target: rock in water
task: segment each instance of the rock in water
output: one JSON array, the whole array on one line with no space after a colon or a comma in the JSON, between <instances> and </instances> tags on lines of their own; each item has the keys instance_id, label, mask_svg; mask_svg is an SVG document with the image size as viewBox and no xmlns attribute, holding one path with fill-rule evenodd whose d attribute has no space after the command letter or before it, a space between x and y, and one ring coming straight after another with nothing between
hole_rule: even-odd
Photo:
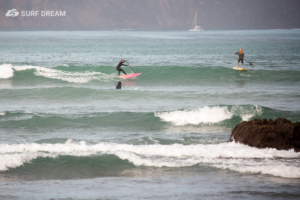
<instances>
[{"instance_id":1,"label":"rock in water","mask_svg":"<svg viewBox=\"0 0 300 200\"><path fill-rule=\"evenodd\" d=\"M253 147L262 148L275 148L279 150L286 150L293 149L297 152L300 152L300 122L293 123L287 119L279 118L274 121L270 119L271 120L263 119L264 120L256 119L252 120L248 122L243 121L234 128L230 137L229 142L233 141L245 144Z\"/></svg>"}]
</instances>

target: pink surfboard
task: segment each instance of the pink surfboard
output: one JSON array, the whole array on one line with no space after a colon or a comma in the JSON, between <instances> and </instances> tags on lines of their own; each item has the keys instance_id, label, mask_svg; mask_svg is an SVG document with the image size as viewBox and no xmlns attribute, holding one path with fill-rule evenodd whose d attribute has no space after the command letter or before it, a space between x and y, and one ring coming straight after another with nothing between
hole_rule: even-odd
<instances>
[{"instance_id":1,"label":"pink surfboard","mask_svg":"<svg viewBox=\"0 0 300 200\"><path fill-rule=\"evenodd\" d=\"M134 74L120 75L120 77L125 79L132 78L136 77L142 74L143 73L134 73Z\"/></svg>"}]
</instances>

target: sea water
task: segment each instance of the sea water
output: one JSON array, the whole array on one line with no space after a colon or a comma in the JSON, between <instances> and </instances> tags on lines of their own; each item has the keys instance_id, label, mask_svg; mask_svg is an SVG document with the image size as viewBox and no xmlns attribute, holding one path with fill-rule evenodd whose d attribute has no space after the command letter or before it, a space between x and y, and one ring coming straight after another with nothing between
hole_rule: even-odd
<instances>
[{"instance_id":1,"label":"sea water","mask_svg":"<svg viewBox=\"0 0 300 200\"><path fill-rule=\"evenodd\" d=\"M251 31L159 32L125 31L91 32L0 32L0 199L206 199L231 199L235 198L258 199L295 199L300 197L300 153L270 149L259 149L228 141L232 129L241 122L256 118L263 119L287 118L293 122L300 121L300 30L249 30ZM121 59L127 59L135 73L143 74L133 79L122 79L117 76L116 66ZM232 69L237 63L237 57L234 53L243 48L246 60L254 64L253 68L245 61L245 67L248 71L237 71ZM115 90L118 81L122 81L122 90ZM126 73L133 73L130 67L123 66Z\"/></svg>"}]
</instances>

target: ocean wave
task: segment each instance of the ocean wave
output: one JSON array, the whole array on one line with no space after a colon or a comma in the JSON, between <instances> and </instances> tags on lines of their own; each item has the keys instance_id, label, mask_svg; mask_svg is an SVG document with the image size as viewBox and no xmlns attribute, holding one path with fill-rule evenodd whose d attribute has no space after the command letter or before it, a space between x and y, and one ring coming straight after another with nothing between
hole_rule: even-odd
<instances>
[{"instance_id":1,"label":"ocean wave","mask_svg":"<svg viewBox=\"0 0 300 200\"><path fill-rule=\"evenodd\" d=\"M210 144L206 144L184 145L180 144L166 145L155 144L151 145L135 145L111 143L106 143L100 142L96 144L88 144L84 141L78 142L73 142L70 138L67 142L58 144L50 144L46 143L40 144L35 143L13 144L0 144L0 170L3 171L20 166L39 157L49 157L53 158L66 155L75 156L89 156L100 154L112 154L123 160L127 160L137 166L166 167L181 167L199 165L204 165L224 169L228 169L243 173L258 173L289 178L300 178L300 160L299 162L300 154L292 150L286 151L281 151L274 149L259 149L240 144L232 143Z\"/></svg>"},{"instance_id":2,"label":"ocean wave","mask_svg":"<svg viewBox=\"0 0 300 200\"><path fill-rule=\"evenodd\" d=\"M176 126L180 126L190 124L197 125L202 123L205 124L209 124L218 123L230 119L235 116L241 117L243 121L247 121L255 116L260 116L262 113L262 107L258 106L250 106L246 107L240 106L234 106L230 107L226 106L207 106L199 108L192 110L175 111L167 112L155 112L155 116L166 122L170 122Z\"/></svg>"},{"instance_id":3,"label":"ocean wave","mask_svg":"<svg viewBox=\"0 0 300 200\"><path fill-rule=\"evenodd\" d=\"M14 66L10 64L2 64L4 65L0 65L1 70L0 73L0 78L9 78L13 77L14 70L19 71L34 70L34 75L37 76L41 76L47 78L60 80L69 82L78 83L84 83L88 82L92 80L99 80L104 82L108 82L112 80L118 76L111 74L106 74L101 72L89 71L91 70L83 71L65 71L51 68L47 67L35 66L28 65L24 66ZM69 66L65 64L64 64L63 66Z\"/></svg>"},{"instance_id":4,"label":"ocean wave","mask_svg":"<svg viewBox=\"0 0 300 200\"><path fill-rule=\"evenodd\" d=\"M53 69L45 67L33 66L14 66L13 68L17 71L22 71L32 69L36 70L35 71L34 75L38 76L42 76L47 78L56 79L69 82L80 83L85 83L89 81L94 80L109 81L116 76L105 74L105 73L89 71L81 72L71 72Z\"/></svg>"},{"instance_id":5,"label":"ocean wave","mask_svg":"<svg viewBox=\"0 0 300 200\"><path fill-rule=\"evenodd\" d=\"M68 64L60 64L58 66L70 67L69 66Z\"/></svg>"},{"instance_id":6,"label":"ocean wave","mask_svg":"<svg viewBox=\"0 0 300 200\"><path fill-rule=\"evenodd\" d=\"M126 112L122 111L112 112L101 112L102 110L96 107L79 107L75 106L57 107L48 107L48 109L42 109L38 108L34 109L30 108L23 110L0 110L0 120L2 124L2 128L13 129L17 130L21 125L26 130L33 130L31 124L35 124L37 127L44 128L55 127L57 129L70 127L70 123L92 128L105 126L116 127L122 127L122 129L130 130L134 127L139 127L143 130L158 130L172 132L181 132L200 131L201 133L214 131L219 132L226 132L242 121L248 121L255 118L264 119L264 118L274 120L279 117L288 119L294 122L298 121L300 117L300 112L292 111L282 111L262 106L248 105L241 105L237 106L227 105L217 105L213 106L206 106L190 110L167 111L155 112L143 112L143 109L136 112ZM115 123L117 121L120 123Z\"/></svg>"},{"instance_id":7,"label":"ocean wave","mask_svg":"<svg viewBox=\"0 0 300 200\"><path fill-rule=\"evenodd\" d=\"M155 65L153 66L134 66L135 71L145 74L141 80L148 85L163 85L171 83L179 86L178 83L182 86L183 85L206 84L215 84L216 79L221 80L220 84L222 85L224 81L233 80L234 82L243 80L252 81L258 82L267 80L276 83L283 81L292 82L294 83L299 82L299 71L291 70L277 71L275 70L271 71L263 69L258 69L254 71L250 70L245 74L236 73L235 71L230 68L220 67L198 67L176 66L172 66L164 67ZM47 66L20 65L2 64L0 68L5 70L0 71L0 78L10 78L14 76L14 70L18 72L21 71L32 70L33 74L22 75L22 80L29 80L33 78L33 76L44 77L48 79L59 80L74 83L85 83L93 80L97 80L103 82L107 82L119 80L117 76L117 71L115 70L115 66L70 66L66 64L61 64L57 66ZM130 68L124 68L126 72L130 72ZM259 77L264 77L264 79L260 79ZM171 69L172 73L169 73ZM21 75L19 72L17 75ZM176 81L180 79L180 82Z\"/></svg>"},{"instance_id":8,"label":"ocean wave","mask_svg":"<svg viewBox=\"0 0 300 200\"><path fill-rule=\"evenodd\" d=\"M0 70L1 68L0 73L0 79L5 79L13 77L14 73L13 70L13 66L10 64L4 64L0 65Z\"/></svg>"},{"instance_id":9,"label":"ocean wave","mask_svg":"<svg viewBox=\"0 0 300 200\"><path fill-rule=\"evenodd\" d=\"M296 164L297 165L292 164L296 161L293 159L291 160L285 160L284 162L277 160L264 160L263 162L255 160L245 160L243 161L247 164L241 164L241 162L233 160L231 160L227 162L218 164L214 164L215 167L223 169L227 169L243 173L262 174L276 176L287 178L300 178L299 166L299 162L297 159Z\"/></svg>"}]
</instances>

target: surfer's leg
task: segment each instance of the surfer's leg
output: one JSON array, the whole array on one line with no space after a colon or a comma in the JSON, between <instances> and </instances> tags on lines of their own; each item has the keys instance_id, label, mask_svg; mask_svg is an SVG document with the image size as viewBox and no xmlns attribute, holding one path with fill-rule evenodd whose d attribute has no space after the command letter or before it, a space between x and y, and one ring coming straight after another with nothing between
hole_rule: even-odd
<instances>
[{"instance_id":1,"label":"surfer's leg","mask_svg":"<svg viewBox=\"0 0 300 200\"><path fill-rule=\"evenodd\" d=\"M124 70L120 68L119 74L121 70L125 75L127 75L125 71Z\"/></svg>"},{"instance_id":2,"label":"surfer's leg","mask_svg":"<svg viewBox=\"0 0 300 200\"><path fill-rule=\"evenodd\" d=\"M238 60L237 64L237 68L239 68L239 61L241 60Z\"/></svg>"},{"instance_id":3,"label":"surfer's leg","mask_svg":"<svg viewBox=\"0 0 300 200\"><path fill-rule=\"evenodd\" d=\"M243 68L244 69L245 69L244 66L243 59L241 59L242 64Z\"/></svg>"}]
</instances>

